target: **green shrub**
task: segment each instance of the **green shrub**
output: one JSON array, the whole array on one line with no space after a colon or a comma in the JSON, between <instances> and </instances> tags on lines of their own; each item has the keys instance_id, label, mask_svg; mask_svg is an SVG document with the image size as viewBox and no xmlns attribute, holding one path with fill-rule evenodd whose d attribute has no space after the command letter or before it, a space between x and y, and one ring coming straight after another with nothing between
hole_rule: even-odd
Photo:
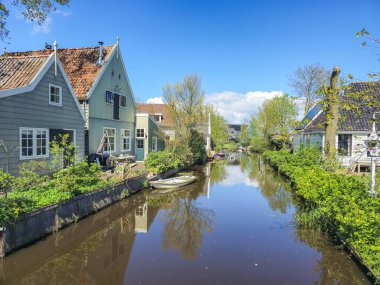
<instances>
[{"instance_id":1,"label":"green shrub","mask_svg":"<svg viewBox=\"0 0 380 285\"><path fill-rule=\"evenodd\" d=\"M7 196L7 194L11 189L12 185L14 181L14 177L6 172L4 170L0 168L0 194L3 193Z\"/></svg>"},{"instance_id":2,"label":"green shrub","mask_svg":"<svg viewBox=\"0 0 380 285\"><path fill-rule=\"evenodd\" d=\"M204 163L205 159L206 159L207 155L205 147L205 141L201 135L196 131L192 129L189 144L190 149L193 155L194 162L198 164L200 164Z\"/></svg>"},{"instance_id":3,"label":"green shrub","mask_svg":"<svg viewBox=\"0 0 380 285\"><path fill-rule=\"evenodd\" d=\"M41 187L45 182L49 180L49 177L45 174L49 172L48 165L45 161L30 160L32 161L22 163L19 167L19 176L16 177L12 186L12 190L19 191L25 191Z\"/></svg>"},{"instance_id":4,"label":"green shrub","mask_svg":"<svg viewBox=\"0 0 380 285\"><path fill-rule=\"evenodd\" d=\"M190 166L193 162L193 158L192 154L186 146L177 146L177 147L158 152L150 152L147 157L145 161L145 166L147 170L155 174L160 173L173 169L180 167L186 167Z\"/></svg>"},{"instance_id":5,"label":"green shrub","mask_svg":"<svg viewBox=\"0 0 380 285\"><path fill-rule=\"evenodd\" d=\"M57 172L53 175L54 179L52 180L52 184L57 190L65 192L69 192L75 195L76 194L80 193L81 188L86 187L90 187L98 184L101 180L100 175L101 169L99 165L95 163L88 165L88 162L83 161L78 164L61 170Z\"/></svg>"},{"instance_id":6,"label":"green shrub","mask_svg":"<svg viewBox=\"0 0 380 285\"><path fill-rule=\"evenodd\" d=\"M297 220L300 226L316 226L334 233L338 234L341 239L354 248L374 274L380 277L380 197L373 197L368 194L369 184L367 180L362 177L339 174L324 170L324 162L321 158L321 152L311 148L302 148L293 155L285 151L266 151L263 155L269 160L271 165L284 175L290 178L297 194L300 199L300 208L296 215Z\"/></svg>"}]
</instances>

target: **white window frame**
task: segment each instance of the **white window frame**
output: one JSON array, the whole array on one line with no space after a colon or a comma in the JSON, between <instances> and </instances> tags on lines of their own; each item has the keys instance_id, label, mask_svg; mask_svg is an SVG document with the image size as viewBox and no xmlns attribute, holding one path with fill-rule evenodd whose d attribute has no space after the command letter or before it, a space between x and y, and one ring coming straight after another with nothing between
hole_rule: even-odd
<instances>
[{"instance_id":1,"label":"white window frame","mask_svg":"<svg viewBox=\"0 0 380 285\"><path fill-rule=\"evenodd\" d=\"M114 136L114 149L112 150L104 149L104 145L103 148L103 150L111 153L114 152L116 152L117 146L117 135L116 128L109 127L105 127L103 128L103 132L102 136L104 135L104 131L107 129L111 129L114 130L115 135Z\"/></svg>"},{"instance_id":2,"label":"white window frame","mask_svg":"<svg viewBox=\"0 0 380 285\"><path fill-rule=\"evenodd\" d=\"M58 106L62 106L62 88L61 86L50 83L49 84L49 104L51 105ZM58 103L54 102L51 101L51 87L56 88L59 90L59 101Z\"/></svg>"},{"instance_id":3,"label":"white window frame","mask_svg":"<svg viewBox=\"0 0 380 285\"><path fill-rule=\"evenodd\" d=\"M145 128L136 128L136 136L135 134L136 139L143 139L141 138L145 139L145 137L146 133ZM142 138L141 136L137 136L137 131L139 130L143 130L144 132Z\"/></svg>"},{"instance_id":4,"label":"white window frame","mask_svg":"<svg viewBox=\"0 0 380 285\"><path fill-rule=\"evenodd\" d=\"M157 143L158 143L157 137L152 137L152 151L157 152L158 147ZM155 147L153 147L153 141L155 143Z\"/></svg>"},{"instance_id":5,"label":"white window frame","mask_svg":"<svg viewBox=\"0 0 380 285\"><path fill-rule=\"evenodd\" d=\"M130 129L121 129L121 151L131 151L132 134ZM124 149L124 139L127 138L129 139L129 147L128 149ZM124 136L125 131L129 131L129 136Z\"/></svg>"},{"instance_id":6,"label":"white window frame","mask_svg":"<svg viewBox=\"0 0 380 285\"><path fill-rule=\"evenodd\" d=\"M45 128L38 128L20 127L19 130L19 156L20 160L28 160L32 159L45 158L49 157L49 129ZM32 131L32 138L33 142L32 151L32 156L23 156L22 153L22 131ZM37 139L36 135L37 131L46 131L46 154L42 155L37 155Z\"/></svg>"},{"instance_id":7,"label":"white window frame","mask_svg":"<svg viewBox=\"0 0 380 285\"><path fill-rule=\"evenodd\" d=\"M126 108L127 108L127 97L124 95L120 95L119 93L119 107ZM122 97L125 98L125 105L124 107L121 103L122 99Z\"/></svg>"}]
</instances>

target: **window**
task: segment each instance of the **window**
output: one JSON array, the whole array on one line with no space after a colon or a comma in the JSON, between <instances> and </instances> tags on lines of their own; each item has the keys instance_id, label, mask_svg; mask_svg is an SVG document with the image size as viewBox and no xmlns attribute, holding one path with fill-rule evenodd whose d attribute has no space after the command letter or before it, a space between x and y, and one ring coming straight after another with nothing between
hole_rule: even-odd
<instances>
[{"instance_id":1,"label":"window","mask_svg":"<svg viewBox=\"0 0 380 285\"><path fill-rule=\"evenodd\" d=\"M39 158L48 157L48 129L26 128L20 128L20 159L26 159Z\"/></svg>"},{"instance_id":2,"label":"window","mask_svg":"<svg viewBox=\"0 0 380 285\"><path fill-rule=\"evenodd\" d=\"M49 84L49 104L53 105L62 106L62 88L63 87L52 84Z\"/></svg>"},{"instance_id":3,"label":"window","mask_svg":"<svg viewBox=\"0 0 380 285\"><path fill-rule=\"evenodd\" d=\"M339 155L346 156L351 156L352 150L352 135L350 134L338 134L338 151Z\"/></svg>"},{"instance_id":4,"label":"window","mask_svg":"<svg viewBox=\"0 0 380 285\"><path fill-rule=\"evenodd\" d=\"M128 129L122 129L121 132L121 150L124 151L130 151L131 149L131 144L130 146L131 138L131 131Z\"/></svg>"},{"instance_id":5,"label":"window","mask_svg":"<svg viewBox=\"0 0 380 285\"><path fill-rule=\"evenodd\" d=\"M126 107L127 105L127 103L126 96L120 95L120 106L122 107Z\"/></svg>"},{"instance_id":6,"label":"window","mask_svg":"<svg viewBox=\"0 0 380 285\"><path fill-rule=\"evenodd\" d=\"M144 138L144 129L137 129L136 132L136 137L139 138Z\"/></svg>"},{"instance_id":7,"label":"window","mask_svg":"<svg viewBox=\"0 0 380 285\"><path fill-rule=\"evenodd\" d=\"M106 151L111 152L116 150L115 145L116 129L112 128L104 128L104 134L106 134L105 139L104 145L103 147L103 151Z\"/></svg>"},{"instance_id":8,"label":"window","mask_svg":"<svg viewBox=\"0 0 380 285\"><path fill-rule=\"evenodd\" d=\"M113 104L114 100L114 94L112 92L108 91L106 91L106 97L105 99L106 103Z\"/></svg>"},{"instance_id":9,"label":"window","mask_svg":"<svg viewBox=\"0 0 380 285\"><path fill-rule=\"evenodd\" d=\"M157 137L152 137L152 151L157 151Z\"/></svg>"}]
</instances>

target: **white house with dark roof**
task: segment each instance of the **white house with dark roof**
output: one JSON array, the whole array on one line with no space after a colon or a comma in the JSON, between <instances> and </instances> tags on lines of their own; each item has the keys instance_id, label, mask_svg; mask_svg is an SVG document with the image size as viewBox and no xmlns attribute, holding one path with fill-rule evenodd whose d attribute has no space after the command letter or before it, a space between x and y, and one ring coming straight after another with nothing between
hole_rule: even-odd
<instances>
[{"instance_id":1,"label":"white house with dark roof","mask_svg":"<svg viewBox=\"0 0 380 285\"><path fill-rule=\"evenodd\" d=\"M54 50L48 54L21 56L7 54L0 56L0 167L12 174L17 174L19 165L23 162L34 160L50 160L49 145L57 134L67 134L76 147L77 153L76 159L81 160L84 156L84 145L85 119L83 111L70 83L64 68Z\"/></svg>"},{"instance_id":2,"label":"white house with dark roof","mask_svg":"<svg viewBox=\"0 0 380 285\"><path fill-rule=\"evenodd\" d=\"M366 149L365 141L372 132L372 117L375 109L358 102L361 106L360 115L359 113L344 109L340 109L340 119L337 132L336 141L336 146L342 165L353 169L360 165L367 166L370 162L370 156ZM302 145L314 145L318 144L323 148L325 140L325 126L326 118L322 106L314 106L304 118L296 129L292 139L292 144L294 151ZM349 87L349 91L366 94L371 93L374 100L380 100L380 83L352 83ZM376 129L380 131L380 123L376 122Z\"/></svg>"}]
</instances>

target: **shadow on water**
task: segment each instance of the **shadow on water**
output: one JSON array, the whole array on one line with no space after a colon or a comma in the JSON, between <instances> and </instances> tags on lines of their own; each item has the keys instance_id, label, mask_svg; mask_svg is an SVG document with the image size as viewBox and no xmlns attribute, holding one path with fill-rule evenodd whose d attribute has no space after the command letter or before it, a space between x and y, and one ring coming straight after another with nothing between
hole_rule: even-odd
<instances>
[{"instance_id":1,"label":"shadow on water","mask_svg":"<svg viewBox=\"0 0 380 285\"><path fill-rule=\"evenodd\" d=\"M0 262L0 284L140 284L207 284L319 284L323 285L342 284L370 284L354 262L323 233L297 227L293 217L297 210L296 201L288 184L269 169L255 156L234 154L197 171L198 182L166 194L156 190L147 190L132 196L36 243L12 254ZM282 223L287 226L273 229L272 223ZM251 264L255 259L260 259L260 264ZM205 264L213 266L215 271L210 270ZM161 262L153 262L157 258Z\"/></svg>"}]
</instances>

